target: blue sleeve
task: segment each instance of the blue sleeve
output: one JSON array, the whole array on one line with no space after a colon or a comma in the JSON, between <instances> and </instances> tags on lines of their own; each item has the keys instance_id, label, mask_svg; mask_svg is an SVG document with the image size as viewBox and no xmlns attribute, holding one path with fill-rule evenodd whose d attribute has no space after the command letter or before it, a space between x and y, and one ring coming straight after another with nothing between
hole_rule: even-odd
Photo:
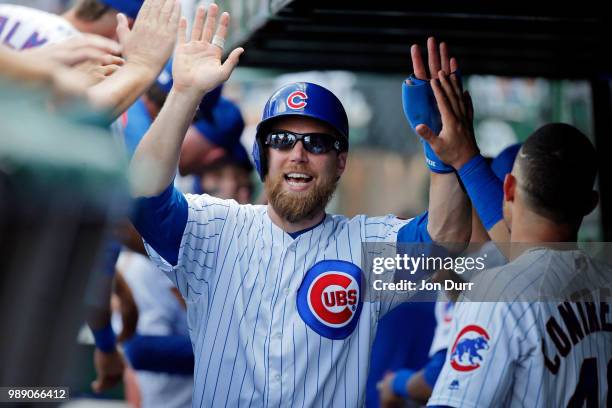
<instances>
[{"instance_id":1,"label":"blue sleeve","mask_svg":"<svg viewBox=\"0 0 612 408\"><path fill-rule=\"evenodd\" d=\"M444 257L449 255L447 250L443 247L433 242L427 230L428 222L428 212L425 211L400 229L397 236L397 254L401 256L405 255L416 258L421 257ZM436 271L431 268L429 269L421 267L416 271L396 271L396 279L408 280L417 283L428 278ZM419 290L413 295L412 300L415 301L418 299L425 300L434 295L434 291Z\"/></svg>"},{"instance_id":2,"label":"blue sleeve","mask_svg":"<svg viewBox=\"0 0 612 408\"><path fill-rule=\"evenodd\" d=\"M125 354L132 367L137 370L161 372L172 374L193 375L194 365L194 356L192 346L188 336L180 335L156 336L135 335L134 337L125 343Z\"/></svg>"},{"instance_id":3,"label":"blue sleeve","mask_svg":"<svg viewBox=\"0 0 612 408\"><path fill-rule=\"evenodd\" d=\"M426 383L433 389L438 378L441 372L445 362L447 349L441 349L432 356L424 368L423 375Z\"/></svg>"},{"instance_id":4,"label":"blue sleeve","mask_svg":"<svg viewBox=\"0 0 612 408\"><path fill-rule=\"evenodd\" d=\"M503 218L503 183L499 180L486 161L481 155L477 155L457 171L460 177L484 227L488 231Z\"/></svg>"},{"instance_id":5,"label":"blue sleeve","mask_svg":"<svg viewBox=\"0 0 612 408\"><path fill-rule=\"evenodd\" d=\"M187 222L188 216L188 203L184 196L172 184L158 196L137 199L131 219L135 227L148 244L171 265L177 265L180 245Z\"/></svg>"},{"instance_id":6,"label":"blue sleeve","mask_svg":"<svg viewBox=\"0 0 612 408\"><path fill-rule=\"evenodd\" d=\"M97 268L99 272L112 277L115 273L115 266L122 248L121 242L113 238L109 238L103 243L103 247L101 251L101 256Z\"/></svg>"},{"instance_id":7,"label":"blue sleeve","mask_svg":"<svg viewBox=\"0 0 612 408\"><path fill-rule=\"evenodd\" d=\"M124 114L126 119L126 121L123 127L124 141L129 158L132 158L138 145L152 124L152 119L147 111L142 98L138 98L135 102Z\"/></svg>"},{"instance_id":8,"label":"blue sleeve","mask_svg":"<svg viewBox=\"0 0 612 408\"><path fill-rule=\"evenodd\" d=\"M427 211L417 216L399 230L397 237L397 243L430 243L432 240L427 230L428 222L428 213Z\"/></svg>"}]
</instances>

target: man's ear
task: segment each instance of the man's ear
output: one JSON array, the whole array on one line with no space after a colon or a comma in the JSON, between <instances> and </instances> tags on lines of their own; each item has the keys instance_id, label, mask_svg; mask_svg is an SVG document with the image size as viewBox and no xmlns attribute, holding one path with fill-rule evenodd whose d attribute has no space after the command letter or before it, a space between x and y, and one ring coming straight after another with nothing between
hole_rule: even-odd
<instances>
[{"instance_id":1,"label":"man's ear","mask_svg":"<svg viewBox=\"0 0 612 408\"><path fill-rule=\"evenodd\" d=\"M515 198L516 188L517 182L515 177L511 173L507 173L505 177L503 185L504 201L513 202Z\"/></svg>"},{"instance_id":2,"label":"man's ear","mask_svg":"<svg viewBox=\"0 0 612 408\"><path fill-rule=\"evenodd\" d=\"M348 152L344 151L339 153L338 152L336 163L336 173L338 180L343 173L346 167L347 158L348 156Z\"/></svg>"}]
</instances>

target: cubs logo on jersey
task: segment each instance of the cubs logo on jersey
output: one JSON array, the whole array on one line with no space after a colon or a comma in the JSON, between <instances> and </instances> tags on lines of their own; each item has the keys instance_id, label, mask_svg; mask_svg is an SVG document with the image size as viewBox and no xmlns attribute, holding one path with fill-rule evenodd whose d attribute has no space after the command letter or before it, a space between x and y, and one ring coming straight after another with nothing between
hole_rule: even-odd
<instances>
[{"instance_id":1,"label":"cubs logo on jersey","mask_svg":"<svg viewBox=\"0 0 612 408\"><path fill-rule=\"evenodd\" d=\"M306 274L297 294L297 308L301 317L310 328L322 336L332 339L343 339L349 336L357 325L362 306L362 276L361 269L350 262L335 260L324 260L314 265Z\"/></svg>"},{"instance_id":2,"label":"cubs logo on jersey","mask_svg":"<svg viewBox=\"0 0 612 408\"><path fill-rule=\"evenodd\" d=\"M287 106L291 109L296 110L304 108L307 104L306 99L307 101L308 97L306 93L302 91L295 91L288 95L286 102Z\"/></svg>"},{"instance_id":3,"label":"cubs logo on jersey","mask_svg":"<svg viewBox=\"0 0 612 408\"><path fill-rule=\"evenodd\" d=\"M486 330L477 325L467 325L459 333L456 338L451 349L450 358L450 364L453 369L460 372L469 372L477 369L481 366L480 363L484 361L483 355L485 351L489 349L489 345L490 337Z\"/></svg>"}]
</instances>

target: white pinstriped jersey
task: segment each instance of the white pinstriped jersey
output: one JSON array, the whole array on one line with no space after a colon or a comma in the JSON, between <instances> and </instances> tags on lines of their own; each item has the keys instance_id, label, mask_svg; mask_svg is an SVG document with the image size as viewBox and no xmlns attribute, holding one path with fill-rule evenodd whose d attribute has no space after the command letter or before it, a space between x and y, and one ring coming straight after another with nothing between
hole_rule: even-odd
<instances>
[{"instance_id":1,"label":"white pinstriped jersey","mask_svg":"<svg viewBox=\"0 0 612 408\"><path fill-rule=\"evenodd\" d=\"M454 308L454 303L449 300L446 292L442 291L438 294L435 307L436 327L432 344L428 355L432 356L439 351L448 348L451 341L452 329L452 320ZM468 255L473 258L481 256L486 256L486 266L489 268L500 266L508 262L497 248L493 241L487 241L476 251ZM473 278L471 272L460 275L462 279L468 281Z\"/></svg>"},{"instance_id":2,"label":"white pinstriped jersey","mask_svg":"<svg viewBox=\"0 0 612 408\"><path fill-rule=\"evenodd\" d=\"M0 7L0 43L11 48L19 50L37 47L47 44L55 43L63 41L70 37L80 34L68 21L57 15L40 10L16 5L2 4Z\"/></svg>"},{"instance_id":3,"label":"white pinstriped jersey","mask_svg":"<svg viewBox=\"0 0 612 408\"><path fill-rule=\"evenodd\" d=\"M507 265L489 271L487 285L483 286L480 295L503 293L504 302L494 302L492 297L480 298L488 302L461 302L456 305L453 320L454 331L445 364L428 404L458 407L562 407L571 406L603 407L612 402L609 398L609 383L612 372L612 315L611 268L594 261L580 251L558 251L535 247ZM562 299L573 299L571 303ZM543 302L535 299L548 299Z\"/></svg>"},{"instance_id":4,"label":"white pinstriped jersey","mask_svg":"<svg viewBox=\"0 0 612 408\"><path fill-rule=\"evenodd\" d=\"M172 267L147 245L150 256L175 283L187 301L189 329L195 352L195 374L194 407L280 406L301 407L354 407L363 405L370 352L380 313L380 302L357 303L361 290L351 275L361 267L361 242L384 241L395 242L398 230L408 222L392 216L373 218L359 216L349 220L344 216L327 215L322 223L294 239L270 221L265 206L238 205L235 201L217 199L206 195L187 195L188 219L182 240L177 265Z\"/></svg>"},{"instance_id":5,"label":"white pinstriped jersey","mask_svg":"<svg viewBox=\"0 0 612 408\"><path fill-rule=\"evenodd\" d=\"M436 300L435 310L436 326L431 346L430 345L429 356L431 357L439 351L448 348L450 341L450 337L452 333L452 322L454 303L450 301L444 291L440 291Z\"/></svg>"}]
</instances>

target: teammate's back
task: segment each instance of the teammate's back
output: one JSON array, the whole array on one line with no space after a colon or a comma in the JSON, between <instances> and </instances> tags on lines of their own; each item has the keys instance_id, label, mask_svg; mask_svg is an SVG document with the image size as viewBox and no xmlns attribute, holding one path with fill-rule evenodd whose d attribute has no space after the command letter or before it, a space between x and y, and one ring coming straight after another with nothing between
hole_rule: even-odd
<instances>
[{"instance_id":1,"label":"teammate's back","mask_svg":"<svg viewBox=\"0 0 612 408\"><path fill-rule=\"evenodd\" d=\"M609 265L596 261L580 250L561 250L542 247L529 249L508 265L490 270L475 280L478 290L470 294L470 299L463 297L457 305L455 315L455 335L452 339L447 357L450 362L444 369L438 380L435 397L430 400L430 404L458 406L558 407L563 406L605 406L608 392L608 373L612 363L612 270Z\"/></svg>"},{"instance_id":2,"label":"teammate's back","mask_svg":"<svg viewBox=\"0 0 612 408\"><path fill-rule=\"evenodd\" d=\"M465 294L455 308L453 335L444 367L428 405L487 407L491 406L566 407L588 407L609 406L612 402L608 397L609 383L612 372L612 303L612 268L594 260L577 248L578 233L583 217L592 211L599 198L593 188L597 169L593 160L595 149L586 136L574 127L563 124L549 124L539 129L526 140L519 152L511 173L506 175L503 186L503 227L509 229L511 242L507 252L512 262L485 272L473 280L475 289ZM483 204L488 197L473 195L478 203ZM477 166L482 160L476 156L470 163ZM479 205L476 210L485 213L486 206ZM469 185L467 190L476 191L475 185ZM498 206L497 201L489 200L492 206Z\"/></svg>"}]
</instances>

